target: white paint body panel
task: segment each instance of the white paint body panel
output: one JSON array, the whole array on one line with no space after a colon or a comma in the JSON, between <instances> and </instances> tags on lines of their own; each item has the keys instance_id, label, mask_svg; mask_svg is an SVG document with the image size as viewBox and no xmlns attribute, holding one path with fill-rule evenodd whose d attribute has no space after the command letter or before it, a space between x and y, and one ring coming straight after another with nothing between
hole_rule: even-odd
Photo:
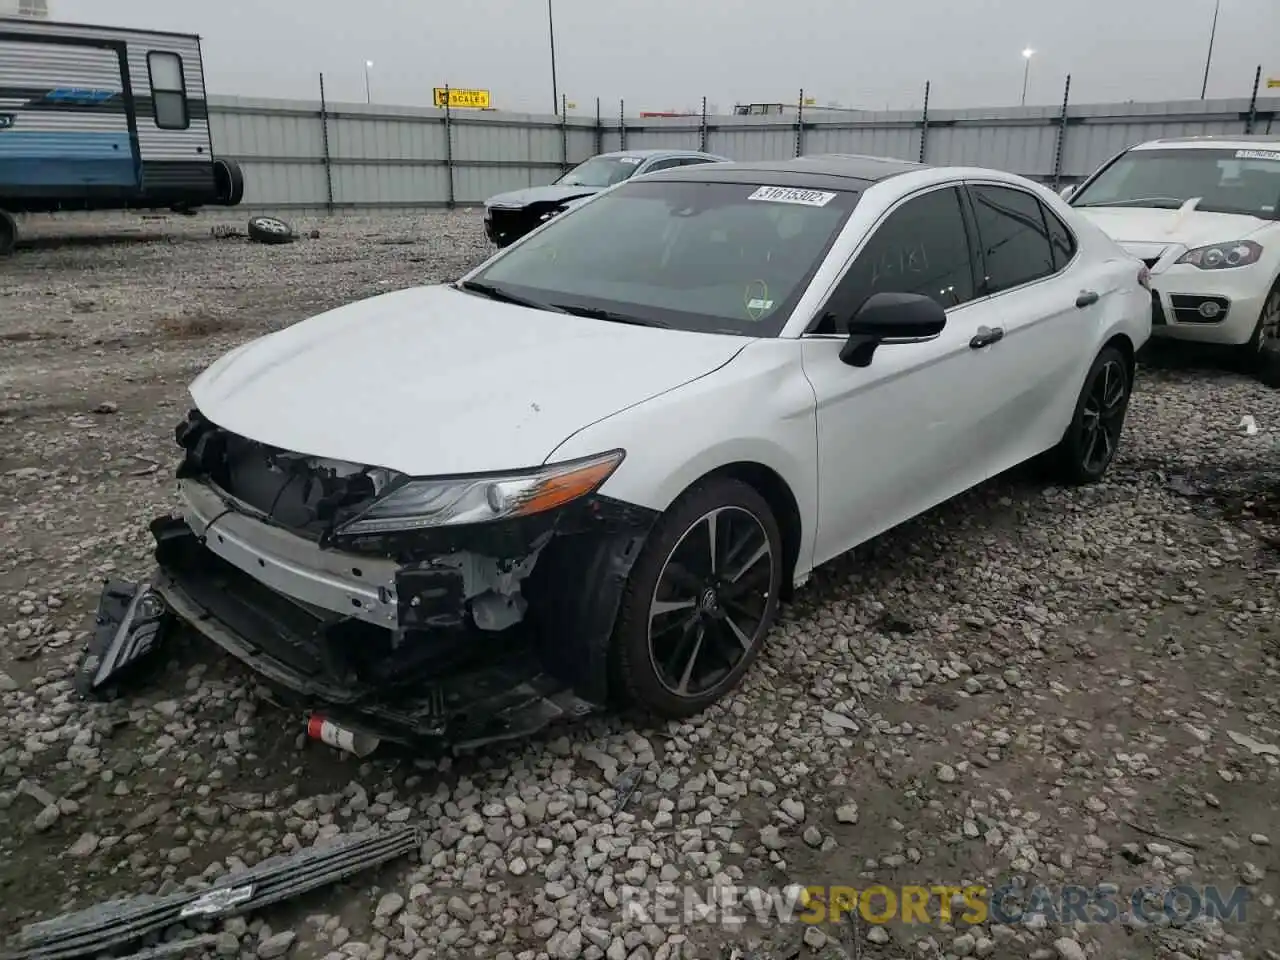
<instances>
[{"instance_id":1,"label":"white paint body panel","mask_svg":"<svg viewBox=\"0 0 1280 960\"><path fill-rule=\"evenodd\" d=\"M778 338L764 339L627 326L525 309L439 287L401 291L338 309L241 347L212 366L191 386L195 402L211 421L259 441L304 453L389 467L421 476L515 469L623 448L627 457L600 490L605 495L664 511L688 486L715 469L741 462L765 465L785 481L798 504L801 527L795 578L801 582L813 566L1058 443L1070 420L1088 368L1105 342L1122 334L1136 350L1150 337L1150 294L1137 282L1141 264L1065 205L1057 195L1018 177L984 170L925 168L870 186ZM1012 185L1034 193L1074 229L1079 249L1075 260L1055 276L951 309L943 335L927 342L882 345L868 368L848 367L837 358L842 338L803 333L875 225L905 197L933 187L967 181ZM1003 341L973 351L968 341L981 325L1005 328ZM1076 298L1085 289L1099 294L1096 304L1077 309Z\"/></svg>"},{"instance_id":2,"label":"white paint body panel","mask_svg":"<svg viewBox=\"0 0 1280 960\"><path fill-rule=\"evenodd\" d=\"M1167 338L1238 346L1249 341L1265 301L1280 274L1280 222L1243 215L1210 212L1098 207L1075 211L1106 232L1135 256L1161 258L1152 269L1152 285L1161 297L1167 325L1155 327L1155 335ZM1204 270L1192 265L1175 263L1187 250L1201 246L1251 239L1263 248L1261 260L1248 266L1230 269ZM1223 296L1232 302L1225 319L1217 323L1178 323L1170 299L1171 295Z\"/></svg>"},{"instance_id":3,"label":"white paint body panel","mask_svg":"<svg viewBox=\"0 0 1280 960\"><path fill-rule=\"evenodd\" d=\"M229 430L284 449L397 470L412 475L463 474L537 466L575 430L717 369L749 343L748 339L619 325L497 303L444 286L401 290L327 312L247 344L220 359L196 379L190 390L197 405L212 421Z\"/></svg>"}]
</instances>

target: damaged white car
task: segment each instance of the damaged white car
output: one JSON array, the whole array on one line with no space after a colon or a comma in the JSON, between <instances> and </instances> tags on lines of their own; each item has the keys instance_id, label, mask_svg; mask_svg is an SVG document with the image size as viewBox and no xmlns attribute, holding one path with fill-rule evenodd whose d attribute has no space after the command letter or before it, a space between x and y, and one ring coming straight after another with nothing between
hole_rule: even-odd
<instances>
[{"instance_id":1,"label":"damaged white car","mask_svg":"<svg viewBox=\"0 0 1280 960\"><path fill-rule=\"evenodd\" d=\"M1151 333L1146 269L1044 187L1005 173L841 156L683 167L625 183L547 223L455 283L404 290L334 310L235 349L191 385L194 408L178 430L183 515L154 521L158 570L150 584L103 594L102 640L85 664L83 688L92 689L131 656L130 637L152 637L157 617L174 615L343 728L399 739L435 735L460 745L519 735L620 698L666 718L694 715L733 689L760 651L783 599L820 564L1012 466L1046 453L1065 482L1098 481L1115 455L1134 377L1134 355Z\"/></svg>"}]
</instances>

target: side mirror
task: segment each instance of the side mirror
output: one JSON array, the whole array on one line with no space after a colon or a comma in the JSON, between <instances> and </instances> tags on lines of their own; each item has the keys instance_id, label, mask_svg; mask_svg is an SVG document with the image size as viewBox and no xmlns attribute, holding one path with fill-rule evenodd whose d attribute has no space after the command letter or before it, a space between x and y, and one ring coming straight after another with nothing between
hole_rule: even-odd
<instances>
[{"instance_id":1,"label":"side mirror","mask_svg":"<svg viewBox=\"0 0 1280 960\"><path fill-rule=\"evenodd\" d=\"M883 343L918 342L936 337L946 326L946 311L936 300L923 295L885 292L875 294L866 300L846 325L848 339L840 353L840 360L852 366L865 367L869 365L876 349Z\"/></svg>"},{"instance_id":2,"label":"side mirror","mask_svg":"<svg viewBox=\"0 0 1280 960\"><path fill-rule=\"evenodd\" d=\"M1068 200L1072 196L1076 189L1076 185L1067 185L1059 191L1060 195L1064 200Z\"/></svg>"}]
</instances>

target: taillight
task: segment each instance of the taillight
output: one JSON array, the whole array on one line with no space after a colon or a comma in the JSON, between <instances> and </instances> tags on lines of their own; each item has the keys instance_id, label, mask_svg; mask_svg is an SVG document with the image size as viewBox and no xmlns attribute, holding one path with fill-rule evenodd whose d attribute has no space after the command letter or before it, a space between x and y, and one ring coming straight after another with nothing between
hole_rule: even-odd
<instances>
[{"instance_id":1,"label":"taillight","mask_svg":"<svg viewBox=\"0 0 1280 960\"><path fill-rule=\"evenodd\" d=\"M1138 276L1138 281L1142 287L1148 291L1151 291L1150 276L1150 270L1145 264L1139 269Z\"/></svg>"}]
</instances>

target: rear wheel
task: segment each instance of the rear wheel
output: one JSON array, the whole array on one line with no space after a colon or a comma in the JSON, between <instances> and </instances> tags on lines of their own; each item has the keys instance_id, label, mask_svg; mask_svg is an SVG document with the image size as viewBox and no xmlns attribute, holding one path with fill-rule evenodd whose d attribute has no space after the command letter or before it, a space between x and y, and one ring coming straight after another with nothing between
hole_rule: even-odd
<instances>
[{"instance_id":1,"label":"rear wheel","mask_svg":"<svg viewBox=\"0 0 1280 960\"><path fill-rule=\"evenodd\" d=\"M613 637L613 657L617 680L630 703L662 718L680 718L699 713L735 687L759 653L777 614L783 567L782 540L777 522L765 499L751 486L731 478L714 478L697 485L680 497L655 525L629 579Z\"/></svg>"},{"instance_id":2,"label":"rear wheel","mask_svg":"<svg viewBox=\"0 0 1280 960\"><path fill-rule=\"evenodd\" d=\"M16 247L18 233L17 221L7 212L0 210L0 256L10 255Z\"/></svg>"},{"instance_id":3,"label":"rear wheel","mask_svg":"<svg viewBox=\"0 0 1280 960\"><path fill-rule=\"evenodd\" d=\"M1130 396L1131 380L1127 359L1117 348L1108 346L1099 353L1088 372L1070 424L1062 440L1053 452L1057 474L1063 482L1075 485L1094 483L1101 479L1110 465L1118 449Z\"/></svg>"},{"instance_id":4,"label":"rear wheel","mask_svg":"<svg viewBox=\"0 0 1280 960\"><path fill-rule=\"evenodd\" d=\"M219 158L215 160L213 164L218 204L226 206L236 206L242 201L244 193L244 180L242 171L238 163L232 160Z\"/></svg>"}]
</instances>

